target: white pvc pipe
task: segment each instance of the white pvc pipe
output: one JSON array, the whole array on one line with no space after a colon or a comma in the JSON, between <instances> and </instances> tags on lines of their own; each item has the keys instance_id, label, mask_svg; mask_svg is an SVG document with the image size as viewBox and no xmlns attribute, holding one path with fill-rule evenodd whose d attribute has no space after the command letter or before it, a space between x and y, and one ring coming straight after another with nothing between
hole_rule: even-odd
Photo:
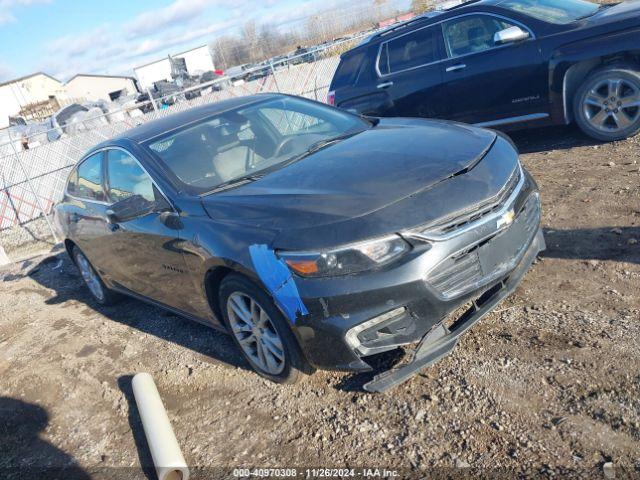
<instances>
[{"instance_id":1,"label":"white pvc pipe","mask_svg":"<svg viewBox=\"0 0 640 480\"><path fill-rule=\"evenodd\" d=\"M8 265L10 262L9 258L8 258L2 245L0 243L0 266Z\"/></svg>"},{"instance_id":2,"label":"white pvc pipe","mask_svg":"<svg viewBox=\"0 0 640 480\"><path fill-rule=\"evenodd\" d=\"M140 373L134 376L132 383L134 395L156 471L159 480L189 480L189 471L179 446L156 386L151 376L147 373Z\"/></svg>"}]
</instances>

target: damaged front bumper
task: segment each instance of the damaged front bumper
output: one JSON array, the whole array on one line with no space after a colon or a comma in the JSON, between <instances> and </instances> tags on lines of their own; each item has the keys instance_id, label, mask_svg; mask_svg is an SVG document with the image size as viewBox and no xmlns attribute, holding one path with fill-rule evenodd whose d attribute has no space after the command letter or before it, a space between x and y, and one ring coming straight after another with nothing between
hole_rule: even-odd
<instances>
[{"instance_id":1,"label":"damaged front bumper","mask_svg":"<svg viewBox=\"0 0 640 480\"><path fill-rule=\"evenodd\" d=\"M545 242L542 232L538 231L534 240L517 268L506 277L486 291L480 297L473 301L469 309L464 312L460 318L455 319L454 323L448 326L442 323L429 332L412 352L408 363L398 368L390 370L379 375L364 386L365 390L371 392L383 392L404 382L421 370L436 362L454 349L460 337L514 291L520 283L539 253L545 249Z\"/></svg>"},{"instance_id":2,"label":"damaged front bumper","mask_svg":"<svg viewBox=\"0 0 640 480\"><path fill-rule=\"evenodd\" d=\"M524 171L517 187L486 217L439 241L426 241L418 235L405 237L412 243L413 249L402 262L390 268L358 275L336 278L295 280L309 314L296 319L294 331L309 362L317 368L334 370L363 371L372 370L366 361L368 356L421 342L415 351L411 369L403 368L402 373L375 382L370 388L375 390L377 385L396 385L410 370L414 372L436 360L454 347L458 337L511 292L520 281L539 252L546 248L540 226L540 202L535 181ZM457 310L470 303L474 306L447 330L441 325ZM506 226L499 223L505 218L509 221Z\"/></svg>"}]
</instances>

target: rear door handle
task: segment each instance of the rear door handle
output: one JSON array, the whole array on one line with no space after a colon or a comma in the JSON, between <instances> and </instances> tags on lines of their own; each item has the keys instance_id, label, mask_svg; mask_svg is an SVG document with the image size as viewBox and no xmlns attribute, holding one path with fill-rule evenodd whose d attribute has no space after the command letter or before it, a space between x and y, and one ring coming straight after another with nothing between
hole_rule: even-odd
<instances>
[{"instance_id":1,"label":"rear door handle","mask_svg":"<svg viewBox=\"0 0 640 480\"><path fill-rule=\"evenodd\" d=\"M391 81L384 83L378 85L377 88L380 89L385 89L390 87L394 85L395 84Z\"/></svg>"},{"instance_id":2,"label":"rear door handle","mask_svg":"<svg viewBox=\"0 0 640 480\"><path fill-rule=\"evenodd\" d=\"M462 70L466 68L466 64L459 64L447 68L446 71L447 73L452 72L458 71Z\"/></svg>"},{"instance_id":3,"label":"rear door handle","mask_svg":"<svg viewBox=\"0 0 640 480\"><path fill-rule=\"evenodd\" d=\"M69 217L69 221L72 223L78 223L80 220L80 216L76 213L71 213Z\"/></svg>"}]
</instances>

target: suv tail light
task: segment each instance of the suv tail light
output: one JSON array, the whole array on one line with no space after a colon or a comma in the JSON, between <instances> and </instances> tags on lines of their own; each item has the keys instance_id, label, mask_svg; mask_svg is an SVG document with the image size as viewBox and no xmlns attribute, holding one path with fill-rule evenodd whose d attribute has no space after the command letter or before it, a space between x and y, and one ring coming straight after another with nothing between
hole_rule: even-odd
<instances>
[{"instance_id":1,"label":"suv tail light","mask_svg":"<svg viewBox=\"0 0 640 480\"><path fill-rule=\"evenodd\" d=\"M335 106L335 91L329 91L327 99L327 103L331 106Z\"/></svg>"}]
</instances>

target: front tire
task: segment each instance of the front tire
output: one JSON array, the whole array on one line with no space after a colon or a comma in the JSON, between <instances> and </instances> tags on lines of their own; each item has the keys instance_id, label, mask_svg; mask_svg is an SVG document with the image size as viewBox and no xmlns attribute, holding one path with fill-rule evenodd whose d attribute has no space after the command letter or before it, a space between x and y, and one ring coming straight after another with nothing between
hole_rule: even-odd
<instances>
[{"instance_id":1,"label":"front tire","mask_svg":"<svg viewBox=\"0 0 640 480\"><path fill-rule=\"evenodd\" d=\"M85 256L78 247L74 247L72 251L72 255L74 262L79 270L83 280L94 300L102 306L109 306L117 303L120 299L119 295L106 287L99 275Z\"/></svg>"},{"instance_id":2,"label":"front tire","mask_svg":"<svg viewBox=\"0 0 640 480\"><path fill-rule=\"evenodd\" d=\"M288 322L267 293L242 275L232 274L224 279L220 287L219 297L222 314L232 338L248 362L258 374L276 383L287 384L296 383L312 370L304 357Z\"/></svg>"},{"instance_id":3,"label":"front tire","mask_svg":"<svg viewBox=\"0 0 640 480\"><path fill-rule=\"evenodd\" d=\"M597 140L608 142L622 140L633 136L640 132L640 74L624 67L612 67L592 74L577 91L574 100L574 115L577 123L584 133Z\"/></svg>"}]
</instances>

